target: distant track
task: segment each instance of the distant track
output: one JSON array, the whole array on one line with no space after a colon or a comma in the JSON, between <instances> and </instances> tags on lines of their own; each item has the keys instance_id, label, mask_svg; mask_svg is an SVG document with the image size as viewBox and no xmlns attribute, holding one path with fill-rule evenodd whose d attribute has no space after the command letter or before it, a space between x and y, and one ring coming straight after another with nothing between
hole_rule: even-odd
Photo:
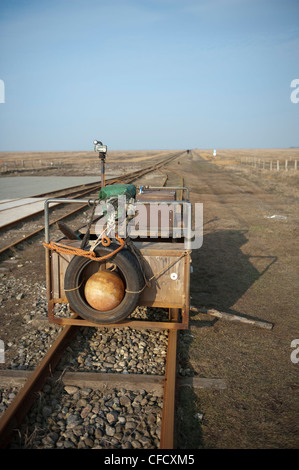
<instances>
[{"instance_id":1,"label":"distant track","mask_svg":"<svg viewBox=\"0 0 299 470\"><path fill-rule=\"evenodd\" d=\"M125 183L130 183L143 176L151 172L158 170L185 153L185 151L180 151L173 154L168 158L146 168L134 172L128 173L119 178L114 178L106 180L106 185L114 184L120 180ZM84 196L91 194L101 188L101 184L96 184L92 183L88 185L83 185L83 188L78 186L73 187L71 192L69 187L58 191L41 194L35 197L49 196L49 198L54 196L59 198L66 197L72 199L80 199ZM16 240L5 246L0 249L0 255L2 255L23 242L28 240L44 230L44 226ZM0 228L0 234L24 222L31 220L37 216L43 214L44 210L41 210L32 214L19 219ZM84 204L71 211L68 211L66 214L59 217L49 224L53 225L59 221L63 220L79 212L88 206ZM53 208L57 209L59 207L64 205L57 203Z\"/></svg>"},{"instance_id":2,"label":"distant track","mask_svg":"<svg viewBox=\"0 0 299 470\"><path fill-rule=\"evenodd\" d=\"M58 362L63 355L66 349L76 334L78 329L75 325L65 327L37 367L31 374L23 387L19 392L12 403L0 418L0 448L4 448L8 446L14 430L19 428L24 418L36 399L46 380L53 372ZM160 445L160 449L172 449L174 445L175 413L176 380L177 360L178 331L170 327L169 332L167 353L165 369L165 374L163 382L164 387ZM156 170L162 167L184 153L185 152L179 152L163 162L137 172L132 173L121 178L123 182L129 183L133 181L141 176ZM179 309L170 307L169 311L170 317L170 321L177 322L179 314ZM87 206L85 205L58 219L65 218ZM24 240L23 239L1 250L2 253ZM44 227L27 236L26 239L43 230ZM109 180L110 184L117 180ZM163 185L167 186L165 180Z\"/></svg>"}]
</instances>

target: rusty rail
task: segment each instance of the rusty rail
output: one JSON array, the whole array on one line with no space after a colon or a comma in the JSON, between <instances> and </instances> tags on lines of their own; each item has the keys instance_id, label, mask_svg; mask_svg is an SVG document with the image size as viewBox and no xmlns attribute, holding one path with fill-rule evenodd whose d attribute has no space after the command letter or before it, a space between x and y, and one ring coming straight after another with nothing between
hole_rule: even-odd
<instances>
[{"instance_id":1,"label":"rusty rail","mask_svg":"<svg viewBox=\"0 0 299 470\"><path fill-rule=\"evenodd\" d=\"M0 448L4 448L8 445L13 434L14 430L18 429L24 418L34 402L38 393L44 385L46 380L54 371L65 350L76 334L79 328L73 324L64 327L61 333L46 354L41 362L31 374L24 386L19 392L12 403L3 414L0 419ZM175 308L169 308L169 322L167 326L169 332L164 383L163 405L160 444L160 449L173 449L175 445L175 413L176 397L177 363L178 335L178 327L172 327L172 323L177 323L179 315L179 309ZM142 170L142 175L151 170ZM149 321L145 327L150 328ZM171 159L175 159L178 155L171 157ZM151 171L157 169L156 165ZM77 212L81 207L71 213Z\"/></svg>"},{"instance_id":2,"label":"rusty rail","mask_svg":"<svg viewBox=\"0 0 299 470\"><path fill-rule=\"evenodd\" d=\"M43 386L48 376L52 374L57 364L61 358L65 350L79 329L73 326L72 326L66 326L50 348L37 368L34 370L22 389L19 392L12 403L3 414L3 415L0 419L0 448L6 448L12 436L14 430L18 428L34 402L38 393Z\"/></svg>"},{"instance_id":3,"label":"rusty rail","mask_svg":"<svg viewBox=\"0 0 299 470\"><path fill-rule=\"evenodd\" d=\"M176 392L177 366L178 330L174 329L169 331L166 364L166 368L164 382L163 407L162 414L161 434L160 439L160 449L173 449L175 442L175 414ZM174 321L178 321L179 309L171 309L170 313Z\"/></svg>"},{"instance_id":4,"label":"rusty rail","mask_svg":"<svg viewBox=\"0 0 299 470\"><path fill-rule=\"evenodd\" d=\"M177 364L178 342L178 329L169 329L168 344L166 363L166 369L164 383L163 405L160 442L160 449L171 449L175 448L176 436L176 415L175 411L176 407L177 385ZM179 309L170 309L170 319L176 322L178 321L179 313ZM181 190L179 199L181 200L183 196L184 181L182 176L176 172L181 177ZM166 177L165 183L166 185L167 178Z\"/></svg>"},{"instance_id":5,"label":"rusty rail","mask_svg":"<svg viewBox=\"0 0 299 470\"><path fill-rule=\"evenodd\" d=\"M178 152L178 154L173 155L166 160L155 165L141 170L127 174L122 177L122 182L131 182L140 177L161 167L170 162L176 158L184 152ZM38 229L0 249L0 255L10 250L23 242L28 240L34 236L40 233L44 230L44 226ZM44 208L40 211L35 213L31 216L26 216L20 219L0 228L0 231L10 228L18 223L21 223L44 212ZM60 217L53 221L50 225L52 225L80 211L85 208L88 204L83 204L78 208L70 212L65 215ZM97 189L101 188L101 185L95 185L83 192L80 192L80 198L85 195L89 194ZM120 180L116 178L106 180L106 184L112 184ZM74 203L78 197L73 197ZM63 203L55 205L57 210L58 205L62 205ZM75 191L77 193L80 191Z\"/></svg>"}]
</instances>

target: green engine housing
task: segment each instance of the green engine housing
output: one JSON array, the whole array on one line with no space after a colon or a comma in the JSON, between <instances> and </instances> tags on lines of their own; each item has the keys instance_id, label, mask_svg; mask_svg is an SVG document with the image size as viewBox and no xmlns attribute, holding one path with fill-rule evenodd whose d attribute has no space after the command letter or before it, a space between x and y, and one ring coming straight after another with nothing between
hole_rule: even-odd
<instances>
[{"instance_id":1,"label":"green engine housing","mask_svg":"<svg viewBox=\"0 0 299 470\"><path fill-rule=\"evenodd\" d=\"M135 198L136 194L136 187L132 184L114 184L112 185L104 186L100 191L98 196L100 200L107 200L113 198L117 198L118 196L125 195L127 199Z\"/></svg>"},{"instance_id":2,"label":"green engine housing","mask_svg":"<svg viewBox=\"0 0 299 470\"><path fill-rule=\"evenodd\" d=\"M99 200L104 201L103 208L103 214L106 218L108 214L108 204L112 205L114 209L114 213L117 220L122 217L126 214L126 207L119 203L118 196L125 196L126 203L130 201L131 199L135 199L136 193L136 187L132 184L115 184L113 185L109 185L102 188L99 193Z\"/></svg>"}]
</instances>

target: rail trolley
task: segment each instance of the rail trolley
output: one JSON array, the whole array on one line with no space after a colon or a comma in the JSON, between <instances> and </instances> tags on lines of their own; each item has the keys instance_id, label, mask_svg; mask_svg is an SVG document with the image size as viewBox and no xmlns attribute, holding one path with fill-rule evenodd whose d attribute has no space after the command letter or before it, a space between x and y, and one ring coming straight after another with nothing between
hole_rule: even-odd
<instances>
[{"instance_id":1,"label":"rail trolley","mask_svg":"<svg viewBox=\"0 0 299 470\"><path fill-rule=\"evenodd\" d=\"M105 180L105 166L107 154L107 146L96 140L93 145L101 161L101 188L96 199L64 199L54 198L45 200L45 224L46 276L49 322L63 325L102 326L120 327L125 326L149 328L187 329L189 324L189 307L190 289L192 208L189 199L189 191L187 187L181 186L175 187L136 185L123 182L110 183ZM55 241L50 240L49 217L50 205L56 203L75 204L88 204L90 213L86 224L79 229L74 231L64 224L58 224L63 236ZM160 321L149 319L136 319L132 314L138 306L156 307L168 309L168 318L164 318ZM68 303L71 315L64 317L57 315L55 306L62 303Z\"/></svg>"}]
</instances>

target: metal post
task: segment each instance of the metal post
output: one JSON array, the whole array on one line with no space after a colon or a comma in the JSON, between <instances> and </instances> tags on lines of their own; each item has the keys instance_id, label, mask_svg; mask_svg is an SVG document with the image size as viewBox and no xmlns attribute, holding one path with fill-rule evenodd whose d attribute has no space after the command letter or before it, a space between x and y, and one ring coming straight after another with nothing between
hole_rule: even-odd
<instances>
[{"instance_id":1,"label":"metal post","mask_svg":"<svg viewBox=\"0 0 299 470\"><path fill-rule=\"evenodd\" d=\"M105 158L103 155L101 158L101 187L103 188L105 185Z\"/></svg>"}]
</instances>

